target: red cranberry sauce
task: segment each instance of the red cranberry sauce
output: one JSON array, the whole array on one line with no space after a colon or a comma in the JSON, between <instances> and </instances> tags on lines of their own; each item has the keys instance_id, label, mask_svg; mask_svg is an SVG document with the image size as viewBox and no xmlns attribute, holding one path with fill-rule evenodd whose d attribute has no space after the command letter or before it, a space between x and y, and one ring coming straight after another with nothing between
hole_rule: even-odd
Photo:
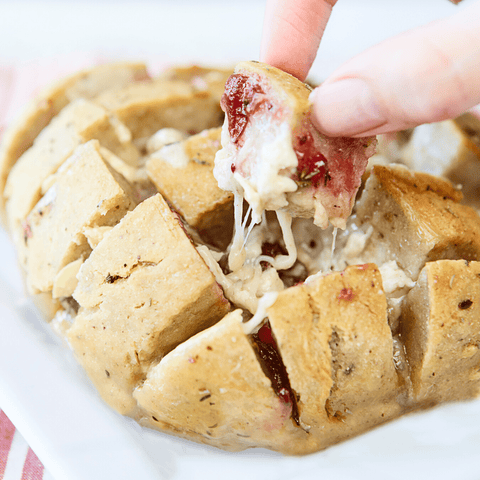
<instances>
[{"instance_id":1,"label":"red cranberry sauce","mask_svg":"<svg viewBox=\"0 0 480 480\"><path fill-rule=\"evenodd\" d=\"M296 173L292 178L304 186L310 185L317 189L327 190L336 196L343 194L354 195L361 182L361 177L367 165L368 157L374 153L374 144L369 148L370 139L359 139L344 137L331 138L325 137L317 132L307 117L302 124L294 134L293 147L298 159L298 165Z\"/></svg>"},{"instance_id":2,"label":"red cranberry sauce","mask_svg":"<svg viewBox=\"0 0 480 480\"><path fill-rule=\"evenodd\" d=\"M292 410L291 417L296 424L300 426L299 413L296 396L291 387L285 365L282 360L275 340L269 322L268 322L260 328L258 332L252 335L253 344L263 370L272 383L272 387L279 398L284 404L291 405Z\"/></svg>"},{"instance_id":3,"label":"red cranberry sauce","mask_svg":"<svg viewBox=\"0 0 480 480\"><path fill-rule=\"evenodd\" d=\"M312 133L305 129L293 139L293 147L297 157L298 161L297 171L293 179L298 182L306 182L314 187L322 185L326 186L329 179L331 179L328 168L328 162L325 156L318 151Z\"/></svg>"},{"instance_id":4,"label":"red cranberry sauce","mask_svg":"<svg viewBox=\"0 0 480 480\"><path fill-rule=\"evenodd\" d=\"M271 104L266 100L264 91L255 77L241 74L232 74L226 82L224 93L221 100L221 105L227 116L230 136L233 143L241 145L243 143L241 137L247 125L249 116L262 108L271 109Z\"/></svg>"}]
</instances>

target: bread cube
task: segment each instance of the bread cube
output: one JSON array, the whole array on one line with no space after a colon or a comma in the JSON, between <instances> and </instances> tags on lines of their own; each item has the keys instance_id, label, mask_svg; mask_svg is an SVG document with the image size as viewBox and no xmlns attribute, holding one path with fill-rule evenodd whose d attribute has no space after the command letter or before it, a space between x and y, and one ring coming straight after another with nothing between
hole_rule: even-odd
<instances>
[{"instance_id":1,"label":"bread cube","mask_svg":"<svg viewBox=\"0 0 480 480\"><path fill-rule=\"evenodd\" d=\"M141 422L150 427L170 431L181 436L185 436L198 442L216 445L228 450L238 450L255 446L263 446L277 450L295 452L308 438L308 434L294 425L290 417L291 411L272 390L270 381L261 368L249 339L242 327L242 314L239 309L224 317L219 323L191 338L171 352L150 371L145 382L135 392L134 396L147 413Z\"/></svg>"},{"instance_id":2,"label":"bread cube","mask_svg":"<svg viewBox=\"0 0 480 480\"><path fill-rule=\"evenodd\" d=\"M122 159L109 150L103 147L100 147L100 152L105 161L116 171L121 174L130 185L133 197L136 203L139 203L149 197L157 193L155 186L151 181L148 175L145 165L141 165L137 167L131 165L122 160Z\"/></svg>"},{"instance_id":3,"label":"bread cube","mask_svg":"<svg viewBox=\"0 0 480 480\"><path fill-rule=\"evenodd\" d=\"M275 303L267 311L269 321L289 377L291 387L298 397L298 407L303 428L308 430L315 451L360 433L401 414L405 407L397 399L406 393L393 361L393 341L387 318L387 305L380 273L375 264L348 267L344 272L334 273L312 279L310 283L288 289L280 293Z\"/></svg>"},{"instance_id":4,"label":"bread cube","mask_svg":"<svg viewBox=\"0 0 480 480\"><path fill-rule=\"evenodd\" d=\"M189 82L178 80L170 80L159 79L138 83L133 83L124 87L110 90L100 94L95 101L118 117L132 132L134 139L142 139L150 136L160 129L167 127L178 129L190 133L197 133L203 130L221 125L223 118L218 99L207 89L198 89Z\"/></svg>"},{"instance_id":5,"label":"bread cube","mask_svg":"<svg viewBox=\"0 0 480 480\"><path fill-rule=\"evenodd\" d=\"M233 68L211 68L195 65L191 66L175 66L164 71L159 78L169 80L181 80L189 83L195 88L199 90L209 90L215 100L219 104L225 89L225 84L228 78L233 72Z\"/></svg>"},{"instance_id":6,"label":"bread cube","mask_svg":"<svg viewBox=\"0 0 480 480\"><path fill-rule=\"evenodd\" d=\"M92 139L98 139L103 146L111 148L116 153L129 152L138 157L138 152L128 138L118 137L118 129L112 124L109 116L104 109L86 100L80 99L68 105L41 133L37 138L33 146L22 155L10 172L5 190L6 208L9 228L13 235L42 195L42 185L48 177L54 173L73 152L76 147L85 142Z\"/></svg>"},{"instance_id":7,"label":"bread cube","mask_svg":"<svg viewBox=\"0 0 480 480\"><path fill-rule=\"evenodd\" d=\"M449 183L425 173L413 172L404 167L392 165L388 167L374 166L356 209L356 223L360 225L373 226L374 231L362 255L364 261L373 261L380 265L388 261L395 260L401 269L405 270L410 278L416 279L425 262L440 259L458 259L475 260L480 259L480 218L473 208L458 203L463 195Z\"/></svg>"},{"instance_id":8,"label":"bread cube","mask_svg":"<svg viewBox=\"0 0 480 480\"><path fill-rule=\"evenodd\" d=\"M125 216L119 224L107 232L80 269L78 285L73 295L81 307L68 334L69 341L78 358L105 400L122 413L132 413L135 409L135 401L132 397L133 389L144 379L149 368L180 343L196 333L214 324L228 312L230 307L214 277L188 238L178 220L159 193L147 199Z\"/></svg>"},{"instance_id":9,"label":"bread cube","mask_svg":"<svg viewBox=\"0 0 480 480\"><path fill-rule=\"evenodd\" d=\"M480 207L480 138L480 120L468 113L456 119L422 125L415 128L409 141L402 151L402 161L412 169L444 177L456 184L461 184L466 203L476 207Z\"/></svg>"},{"instance_id":10,"label":"bread cube","mask_svg":"<svg viewBox=\"0 0 480 480\"><path fill-rule=\"evenodd\" d=\"M133 81L137 81L148 78L146 67L143 63L120 62L97 66L76 73L61 80L46 88L28 104L20 116L7 130L3 136L0 146L0 216L5 223L5 201L3 194L9 172L18 159L27 149L31 147L35 139L44 128L48 125L52 118L60 112L68 103L78 98L90 99L97 96L104 90L125 85Z\"/></svg>"},{"instance_id":11,"label":"bread cube","mask_svg":"<svg viewBox=\"0 0 480 480\"><path fill-rule=\"evenodd\" d=\"M216 180L213 175L215 156L220 147L221 128L205 131L182 141L164 147L150 156L147 162L147 171L150 178L160 192L186 221L190 225L200 231L213 229L233 223L233 195L219 188Z\"/></svg>"},{"instance_id":12,"label":"bread cube","mask_svg":"<svg viewBox=\"0 0 480 480\"><path fill-rule=\"evenodd\" d=\"M98 141L94 140L78 147L70 158L62 165L53 178L53 183L25 220L23 231L24 235L19 251L27 274L27 286L32 293L52 291L56 277L63 268L82 257L86 258L91 250L84 233L84 228L116 224L135 204L130 195L130 189L126 181L105 162L100 154Z\"/></svg>"},{"instance_id":13,"label":"bread cube","mask_svg":"<svg viewBox=\"0 0 480 480\"><path fill-rule=\"evenodd\" d=\"M408 360L410 365L414 400L425 405L446 401L463 400L475 397L480 393L480 262L474 262L442 260L428 263L421 272L416 285L407 295L406 307L401 318L402 337L404 338Z\"/></svg>"}]
</instances>

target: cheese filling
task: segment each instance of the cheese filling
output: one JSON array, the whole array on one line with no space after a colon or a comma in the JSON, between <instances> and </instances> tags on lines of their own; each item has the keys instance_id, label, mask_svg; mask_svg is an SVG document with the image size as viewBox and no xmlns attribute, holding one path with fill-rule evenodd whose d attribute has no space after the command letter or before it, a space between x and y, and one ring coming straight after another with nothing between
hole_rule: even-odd
<instances>
[{"instance_id":1,"label":"cheese filling","mask_svg":"<svg viewBox=\"0 0 480 480\"><path fill-rule=\"evenodd\" d=\"M216 263L211 269L226 295L233 303L250 311L254 316L246 329L251 330L257 328L265 317L266 304L274 297L269 295L263 304L258 302L264 295L281 291L285 288L282 280L286 274L280 272L299 266L307 271L307 276L335 270L342 270L360 256L372 232L354 229L348 242L343 235L339 247L345 247L345 256L335 256L335 249L338 227L344 230L347 226L346 218L350 213L361 178L362 168L375 145L375 140L328 139L320 135L311 125L308 115L292 131L290 103L276 100L279 96L259 74L233 74L227 82L221 104L226 115L221 134L221 148L215 156L214 176L220 188L234 193L234 236L228 252L228 270L223 271L206 248L201 247L201 254L209 264ZM297 248L291 214L295 216L312 216L314 224L326 229L329 222L334 226L330 243L319 239L322 248L316 256L303 247ZM266 211L275 211L280 231L274 245L284 245L286 249L278 248L262 249L266 238ZM244 213L244 200L249 204L248 210ZM290 278L295 282L297 277L289 272Z\"/></svg>"},{"instance_id":2,"label":"cheese filling","mask_svg":"<svg viewBox=\"0 0 480 480\"><path fill-rule=\"evenodd\" d=\"M224 289L226 294L234 303L247 309L253 314L257 311L259 299L266 293L282 291L285 287L278 274L278 270L286 270L292 267L297 259L297 251L292 230L292 217L282 210L288 203L286 194L298 190L296 182L283 174L287 171L296 169L298 162L297 157L292 147L292 137L288 122L280 122L278 115L251 115L248 128L261 133L257 135L243 135L241 147L232 141L227 120L223 125L221 139L222 148L216 154L214 174L220 188L234 193L234 235L228 255L228 266L231 272L226 275L217 267L214 271L217 281ZM287 253L274 256L262 254L262 247L266 225L265 218L265 210L273 210L276 214ZM245 199L250 206L244 216L243 205ZM202 256L207 254L202 249ZM263 268L267 263L270 268Z\"/></svg>"},{"instance_id":3,"label":"cheese filling","mask_svg":"<svg viewBox=\"0 0 480 480\"><path fill-rule=\"evenodd\" d=\"M256 130L259 134L247 136L241 149L230 141L228 126L226 121L222 129L221 139L222 149L217 152L215 160L214 175L218 182L219 187L242 196L252 208L252 218L255 223L259 223L264 210L278 210L288 205L286 194L297 190L298 186L295 181L284 175L286 170L296 168L298 161L292 146L291 132L287 121L279 124L275 118L269 116L261 117L254 116L251 120L251 128Z\"/></svg>"}]
</instances>

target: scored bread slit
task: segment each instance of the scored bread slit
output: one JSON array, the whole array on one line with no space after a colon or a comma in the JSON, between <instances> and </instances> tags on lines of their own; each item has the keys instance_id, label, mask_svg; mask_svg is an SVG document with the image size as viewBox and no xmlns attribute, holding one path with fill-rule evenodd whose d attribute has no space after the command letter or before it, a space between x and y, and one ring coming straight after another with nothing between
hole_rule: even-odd
<instances>
[{"instance_id":1,"label":"scored bread slit","mask_svg":"<svg viewBox=\"0 0 480 480\"><path fill-rule=\"evenodd\" d=\"M281 354L274 336L269 322L267 317L266 322L261 326L257 332L249 335L249 339L256 354L261 367L266 376L270 379L275 394L286 404L291 404L291 417L293 421L297 426L301 426L298 402L299 398L296 393L291 387L286 367L282 360Z\"/></svg>"},{"instance_id":2,"label":"scored bread slit","mask_svg":"<svg viewBox=\"0 0 480 480\"><path fill-rule=\"evenodd\" d=\"M458 400L476 397L479 392L478 366L480 361L480 331L479 327L480 297L480 262L467 262L463 260L440 260L428 263L421 272L417 284L408 294L401 327L412 372L412 399L419 405L428 406L447 400Z\"/></svg>"},{"instance_id":3,"label":"scored bread slit","mask_svg":"<svg viewBox=\"0 0 480 480\"><path fill-rule=\"evenodd\" d=\"M243 329L243 310L237 309L227 315L215 325L186 340L163 358L160 363L150 369L143 385L135 389L134 396L144 413L140 423L153 428L162 428L162 422L177 434L208 443L236 450L258 445L281 450L273 445L273 440L285 446L289 445L294 450L309 437L303 429L298 427L291 418L291 409L274 392L271 381L263 370L250 337Z\"/></svg>"},{"instance_id":4,"label":"scored bread slit","mask_svg":"<svg viewBox=\"0 0 480 480\"><path fill-rule=\"evenodd\" d=\"M67 328L72 316L76 314L77 306L70 299L77 282L76 277L82 264L90 255L94 247L89 238L95 231L99 236L119 222L127 212L135 207L129 183L106 162L99 150L98 141L93 140L78 147L73 154L59 169L51 179L48 189L26 218L24 225L25 232L23 242L18 246L20 262L26 273L26 284L29 290L34 296L34 302L41 311L48 312L51 320L57 313L61 316L52 324L62 332ZM82 206L73 217L68 209L69 201Z\"/></svg>"},{"instance_id":5,"label":"scored bread slit","mask_svg":"<svg viewBox=\"0 0 480 480\"><path fill-rule=\"evenodd\" d=\"M60 315L52 325L62 335L68 327L77 309L69 298L74 288L75 278L67 272L75 261L88 259L93 247L76 219L83 218L85 229L95 230L108 228L118 223L128 210L132 209L136 203L130 182L111 166L105 157L106 149L100 148L96 139L78 146L71 156L43 183L45 193L33 207L16 232L11 232L13 236L24 239L19 244L19 260L27 275L27 285L33 296L33 301L42 313L50 319ZM82 172L75 171L74 163L82 156L91 158L91 167L98 169L91 179L91 192L81 195L76 185L86 186L82 182ZM53 222L47 218L60 210L65 214L63 206L67 207L70 194L66 193L66 189L71 189L71 193L76 192L79 204L82 208L75 217L67 215L50 226L41 227L41 223ZM70 231L76 233L71 247L60 255L57 250L52 250L53 240L47 242L50 237L61 235L58 225L64 225L65 235ZM98 193L98 203L87 208L89 198L97 194L92 185L106 181ZM60 187L66 196L59 207L57 196ZM77 183L67 179L68 174L72 178L77 178ZM49 250L53 261L45 258ZM29 257L36 267L28 266ZM63 186L59 187L58 180L62 178ZM60 286L60 290L54 286L57 280ZM32 241L36 242L36 247L31 246ZM46 241L43 247L41 237ZM29 253L33 249L38 253ZM33 240L32 236L40 237Z\"/></svg>"},{"instance_id":6,"label":"scored bread slit","mask_svg":"<svg viewBox=\"0 0 480 480\"><path fill-rule=\"evenodd\" d=\"M330 390L330 395L327 399L325 403L325 410L329 419L340 421L344 421L344 417L347 412L342 412L333 408L330 398L335 390L337 390L336 384L336 380L338 372L341 367L338 359L340 350L341 338L334 327L332 330L330 338L328 344L331 352L331 356L332 378L333 382L332 386ZM349 368L351 372L354 367L346 367Z\"/></svg>"}]
</instances>

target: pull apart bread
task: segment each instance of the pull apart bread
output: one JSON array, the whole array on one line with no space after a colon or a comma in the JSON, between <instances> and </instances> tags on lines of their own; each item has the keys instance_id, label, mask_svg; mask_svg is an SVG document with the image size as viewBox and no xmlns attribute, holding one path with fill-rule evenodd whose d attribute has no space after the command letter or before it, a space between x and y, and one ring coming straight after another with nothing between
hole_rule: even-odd
<instances>
[{"instance_id":1,"label":"pull apart bread","mask_svg":"<svg viewBox=\"0 0 480 480\"><path fill-rule=\"evenodd\" d=\"M234 72L200 67L177 67L152 80L141 67L103 67L104 76L73 77L32 105L41 105L44 98L61 98L55 108L23 116L5 136L2 148L2 197L6 227L16 245L26 287L55 331L65 339L105 401L144 426L228 450L262 447L294 455L313 453L407 413L443 402L476 398L480 387L480 219L476 210L462 203L462 193L449 181L396 164L374 165L365 173L369 157L374 153L376 139L325 138L310 123L310 88L277 69L255 62L242 62ZM19 139L29 130L22 147Z\"/></svg>"}]
</instances>

